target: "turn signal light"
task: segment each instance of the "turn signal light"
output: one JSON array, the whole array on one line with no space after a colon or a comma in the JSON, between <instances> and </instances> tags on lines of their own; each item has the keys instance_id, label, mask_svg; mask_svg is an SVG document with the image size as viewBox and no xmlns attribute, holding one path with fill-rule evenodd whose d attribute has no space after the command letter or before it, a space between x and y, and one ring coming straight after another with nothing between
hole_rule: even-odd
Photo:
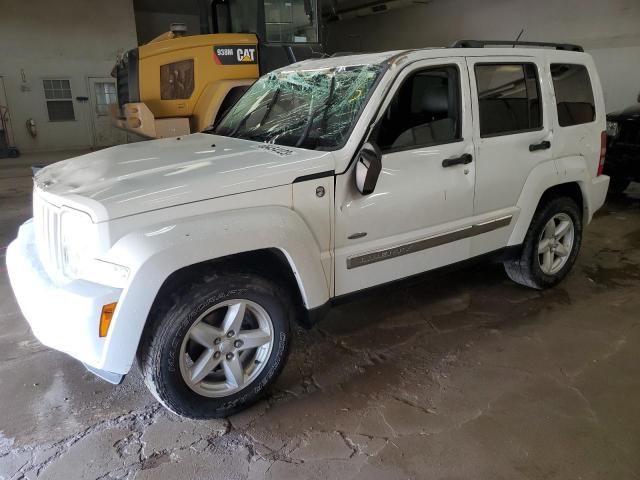
<instances>
[{"instance_id":1,"label":"turn signal light","mask_svg":"<svg viewBox=\"0 0 640 480\"><path fill-rule=\"evenodd\" d=\"M100 319L99 330L99 337L106 337L109 329L112 318L116 308L117 302L109 304L103 306Z\"/></svg>"},{"instance_id":2,"label":"turn signal light","mask_svg":"<svg viewBox=\"0 0 640 480\"><path fill-rule=\"evenodd\" d=\"M604 130L601 134L601 142L600 155L597 173L598 176L602 175L605 161L607 146L607 134Z\"/></svg>"}]
</instances>

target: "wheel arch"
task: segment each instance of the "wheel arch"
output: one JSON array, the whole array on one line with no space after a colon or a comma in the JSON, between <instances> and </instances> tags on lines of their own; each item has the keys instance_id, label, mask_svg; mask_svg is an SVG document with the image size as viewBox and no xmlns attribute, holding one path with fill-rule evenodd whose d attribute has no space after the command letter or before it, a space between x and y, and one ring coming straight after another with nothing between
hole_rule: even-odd
<instances>
[{"instance_id":1,"label":"wheel arch","mask_svg":"<svg viewBox=\"0 0 640 480\"><path fill-rule=\"evenodd\" d=\"M111 249L105 261L127 265L131 271L129 282L121 294L106 342L102 363L105 369L119 373L127 373L133 363L141 335L151 312L158 300L194 275L212 268L236 268L251 269L279 282L292 292L294 303L304 312L326 303L330 297L329 281L323 268L320 249L306 223L291 209L284 207L257 207L248 209L221 212L204 218L200 216L182 220L160 234L148 235L149 228L133 232L120 239Z\"/></svg>"},{"instance_id":2,"label":"wheel arch","mask_svg":"<svg viewBox=\"0 0 640 480\"><path fill-rule=\"evenodd\" d=\"M508 242L508 246L514 246L519 245L523 242L533 217L539 207L551 198L563 195L574 199L583 213L583 223L589 223L593 215L594 209L590 202L589 193L587 184L591 179L584 157L578 156L546 162L539 165L531 171L519 197L517 204L520 210L517 220Z\"/></svg>"},{"instance_id":3,"label":"wheel arch","mask_svg":"<svg viewBox=\"0 0 640 480\"><path fill-rule=\"evenodd\" d=\"M302 287L298 283L295 267L291 264L291 260L282 249L271 247L228 255L181 267L170 274L163 282L154 299L149 312L149 316L159 309L166 295L186 287L192 282L214 270L221 271L241 271L255 273L279 284L292 294L291 299L297 310L301 312L306 310Z\"/></svg>"}]
</instances>

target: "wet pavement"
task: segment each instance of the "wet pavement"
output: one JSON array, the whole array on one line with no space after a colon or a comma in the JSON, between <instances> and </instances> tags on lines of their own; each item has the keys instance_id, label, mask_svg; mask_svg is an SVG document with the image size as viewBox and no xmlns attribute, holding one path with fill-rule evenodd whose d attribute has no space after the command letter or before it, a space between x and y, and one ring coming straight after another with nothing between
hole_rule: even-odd
<instances>
[{"instance_id":1,"label":"wet pavement","mask_svg":"<svg viewBox=\"0 0 640 480\"><path fill-rule=\"evenodd\" d=\"M31 183L28 165L63 157L59 155L0 160L0 443L0 479L138 478L268 479L329 478L354 479L640 479L640 193L640 185L633 185L625 197L609 201L586 231L582 251L572 273L559 287L541 293L509 283L499 265L484 262L454 270L442 271L376 291L334 309L314 331L298 331L288 365L267 399L241 414L219 421L184 421L164 411L145 390L138 372L133 370L117 388L90 375L77 361L40 345L31 334L16 305L7 280L3 254L18 225L29 216Z\"/></svg>"}]
</instances>

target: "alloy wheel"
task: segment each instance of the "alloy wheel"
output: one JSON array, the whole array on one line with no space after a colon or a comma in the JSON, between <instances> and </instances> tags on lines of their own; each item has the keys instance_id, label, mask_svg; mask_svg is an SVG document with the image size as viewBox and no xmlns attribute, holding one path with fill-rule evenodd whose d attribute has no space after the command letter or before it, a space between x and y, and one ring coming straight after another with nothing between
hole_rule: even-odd
<instances>
[{"instance_id":1,"label":"alloy wheel","mask_svg":"<svg viewBox=\"0 0 640 480\"><path fill-rule=\"evenodd\" d=\"M574 223L570 216L564 213L558 213L551 218L547 223L540 236L538 244L538 262L543 273L547 275L553 275L559 272L567 262L572 251L575 237L575 230Z\"/></svg>"},{"instance_id":2,"label":"alloy wheel","mask_svg":"<svg viewBox=\"0 0 640 480\"><path fill-rule=\"evenodd\" d=\"M211 307L201 314L189 329L182 342L179 363L181 373L184 381L194 392L207 397L222 397L231 395L249 385L263 370L270 356L274 341L274 329L272 321L266 310L256 303L246 299L236 299L222 302Z\"/></svg>"}]
</instances>

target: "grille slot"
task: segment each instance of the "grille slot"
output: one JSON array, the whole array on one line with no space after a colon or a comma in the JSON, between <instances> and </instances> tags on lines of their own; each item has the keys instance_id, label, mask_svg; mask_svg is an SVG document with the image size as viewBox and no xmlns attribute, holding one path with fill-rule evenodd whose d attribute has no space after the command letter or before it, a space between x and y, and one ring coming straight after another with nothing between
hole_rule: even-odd
<instances>
[{"instance_id":1,"label":"grille slot","mask_svg":"<svg viewBox=\"0 0 640 480\"><path fill-rule=\"evenodd\" d=\"M33 206L33 213L36 242L36 248L40 261L50 277L55 278L60 276L62 269L60 225L60 219L61 213L60 208L50 204L41 198L34 191Z\"/></svg>"}]
</instances>

